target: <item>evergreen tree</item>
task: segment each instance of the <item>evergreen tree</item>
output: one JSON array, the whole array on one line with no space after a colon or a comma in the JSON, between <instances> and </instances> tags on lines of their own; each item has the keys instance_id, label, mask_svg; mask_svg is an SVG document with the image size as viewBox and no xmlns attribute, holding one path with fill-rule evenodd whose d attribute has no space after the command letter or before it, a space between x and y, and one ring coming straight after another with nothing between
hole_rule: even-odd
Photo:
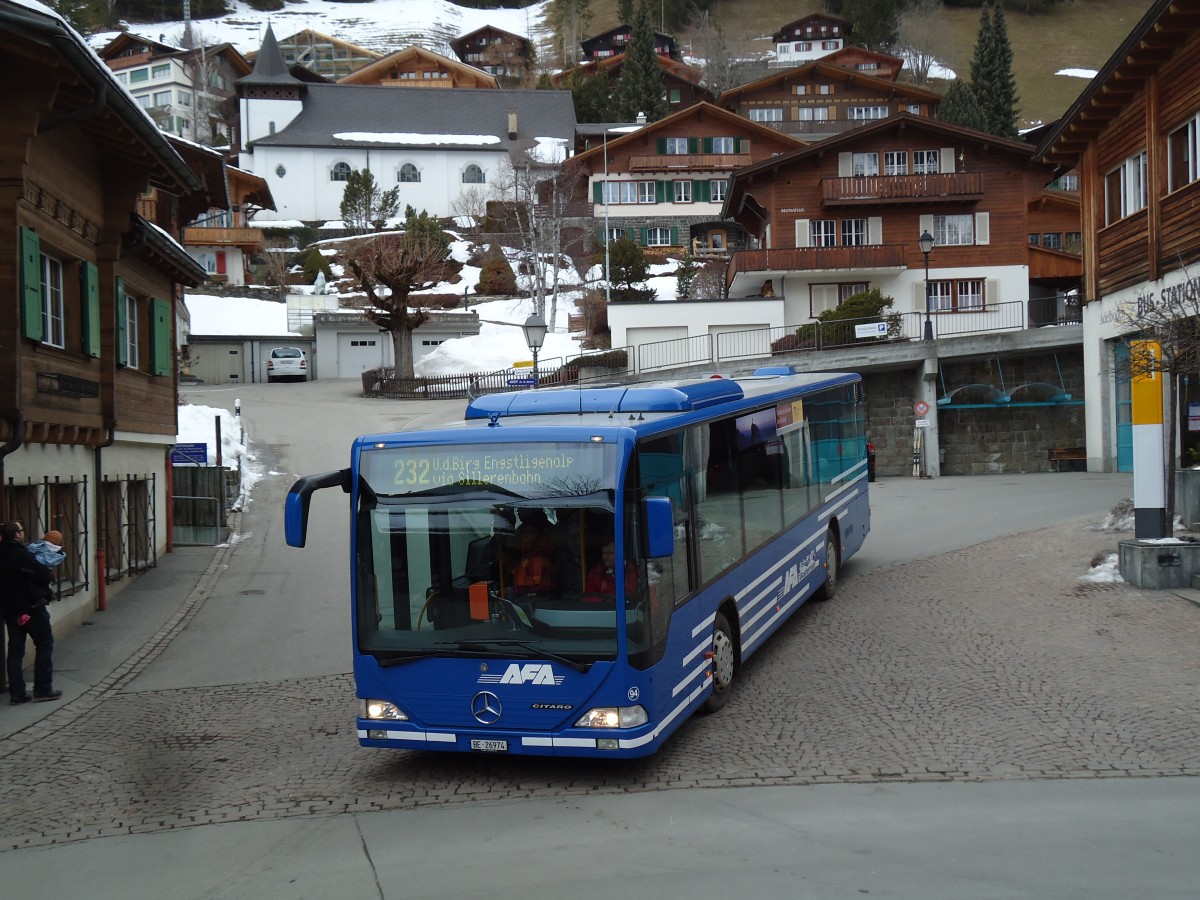
<instances>
[{"instance_id":1,"label":"evergreen tree","mask_svg":"<svg viewBox=\"0 0 1200 900\"><path fill-rule=\"evenodd\" d=\"M591 77L582 76L577 68L568 77L565 86L571 91L577 120L581 123L595 123L612 122L617 118L613 88L611 81L606 71L601 70Z\"/></svg>"},{"instance_id":2,"label":"evergreen tree","mask_svg":"<svg viewBox=\"0 0 1200 900\"><path fill-rule=\"evenodd\" d=\"M632 35L616 88L618 116L625 121L632 121L641 113L645 114L648 122L654 122L664 117L668 113L662 70L659 65L654 45L655 40L647 0L643 0L639 5L632 24Z\"/></svg>"},{"instance_id":3,"label":"evergreen tree","mask_svg":"<svg viewBox=\"0 0 1200 900\"><path fill-rule=\"evenodd\" d=\"M693 282L699 270L694 258L689 251L676 270L676 293L679 300L691 299Z\"/></svg>"},{"instance_id":4,"label":"evergreen tree","mask_svg":"<svg viewBox=\"0 0 1200 900\"><path fill-rule=\"evenodd\" d=\"M899 28L900 12L908 5L906 0L824 0L823 6L826 12L847 20L852 26L850 41L873 50L889 50L896 42Z\"/></svg>"},{"instance_id":5,"label":"evergreen tree","mask_svg":"<svg viewBox=\"0 0 1200 900\"><path fill-rule=\"evenodd\" d=\"M979 32L971 65L971 87L985 120L985 131L1007 138L1017 138L1017 100L1015 78L1012 71L1013 54L1001 5L997 0L986 0L981 12Z\"/></svg>"},{"instance_id":6,"label":"evergreen tree","mask_svg":"<svg viewBox=\"0 0 1200 900\"><path fill-rule=\"evenodd\" d=\"M936 118L945 123L973 129L979 131L987 131L987 120L970 86L962 81L957 80L952 82L938 108Z\"/></svg>"},{"instance_id":7,"label":"evergreen tree","mask_svg":"<svg viewBox=\"0 0 1200 900\"><path fill-rule=\"evenodd\" d=\"M608 243L608 269L606 277L610 284L609 292L612 299L618 301L646 301L655 299L655 292L644 284L649 276L649 269L642 248L627 236L623 236Z\"/></svg>"},{"instance_id":8,"label":"evergreen tree","mask_svg":"<svg viewBox=\"0 0 1200 900\"><path fill-rule=\"evenodd\" d=\"M352 170L346 182L339 209L342 220L347 228L362 233L374 227L381 228L386 220L397 216L399 185L385 191L380 188L369 169Z\"/></svg>"}]
</instances>

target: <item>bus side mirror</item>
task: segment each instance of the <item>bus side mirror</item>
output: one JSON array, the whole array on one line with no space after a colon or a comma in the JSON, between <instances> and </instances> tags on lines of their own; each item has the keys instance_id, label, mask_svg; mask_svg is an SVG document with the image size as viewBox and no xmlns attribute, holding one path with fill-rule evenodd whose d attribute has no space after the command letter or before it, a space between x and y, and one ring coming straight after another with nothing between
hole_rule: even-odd
<instances>
[{"instance_id":1,"label":"bus side mirror","mask_svg":"<svg viewBox=\"0 0 1200 900\"><path fill-rule=\"evenodd\" d=\"M296 481L290 489L285 502L285 540L288 546L305 547L311 494L316 490L339 485L347 494L350 489L350 469L343 469L335 472L303 477Z\"/></svg>"},{"instance_id":2,"label":"bus side mirror","mask_svg":"<svg viewBox=\"0 0 1200 900\"><path fill-rule=\"evenodd\" d=\"M646 541L646 557L652 558L672 557L674 550L674 526L671 500L667 497L647 497L642 500Z\"/></svg>"}]
</instances>

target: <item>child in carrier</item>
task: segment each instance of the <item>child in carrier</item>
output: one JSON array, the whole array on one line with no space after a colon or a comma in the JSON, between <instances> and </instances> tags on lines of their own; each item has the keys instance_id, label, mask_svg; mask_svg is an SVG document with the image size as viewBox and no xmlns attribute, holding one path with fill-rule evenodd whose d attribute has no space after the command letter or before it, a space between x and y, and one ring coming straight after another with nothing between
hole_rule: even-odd
<instances>
[{"instance_id":1,"label":"child in carrier","mask_svg":"<svg viewBox=\"0 0 1200 900\"><path fill-rule=\"evenodd\" d=\"M27 545L27 549L33 554L37 561L48 567L53 567L63 563L66 555L62 548L63 537L61 532L57 530L51 530L46 532L42 540L33 542Z\"/></svg>"}]
</instances>

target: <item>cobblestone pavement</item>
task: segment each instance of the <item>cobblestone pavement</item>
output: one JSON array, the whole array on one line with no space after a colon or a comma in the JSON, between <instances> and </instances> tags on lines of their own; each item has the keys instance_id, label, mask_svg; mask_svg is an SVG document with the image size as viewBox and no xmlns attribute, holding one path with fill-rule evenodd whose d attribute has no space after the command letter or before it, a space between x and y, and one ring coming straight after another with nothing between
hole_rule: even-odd
<instances>
[{"instance_id":1,"label":"cobblestone pavement","mask_svg":"<svg viewBox=\"0 0 1200 900\"><path fill-rule=\"evenodd\" d=\"M213 823L524 798L652 791L671 788L830 783L1200 775L1200 608L1172 594L1080 581L1095 553L1115 549L1114 535L1090 531L1076 521L857 576L850 568L833 603L807 606L746 665L729 705L717 716L692 719L653 759L608 763L360 750L354 736L350 676L135 693L125 688L186 623L224 564L219 554L185 605L146 647L85 695L0 744L0 848L16 848Z\"/></svg>"}]
</instances>

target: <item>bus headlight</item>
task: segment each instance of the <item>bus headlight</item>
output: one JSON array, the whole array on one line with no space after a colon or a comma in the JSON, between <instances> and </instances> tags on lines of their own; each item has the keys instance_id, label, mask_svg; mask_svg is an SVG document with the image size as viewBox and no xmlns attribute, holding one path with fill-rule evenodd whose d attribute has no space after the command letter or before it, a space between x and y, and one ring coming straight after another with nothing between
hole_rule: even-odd
<instances>
[{"instance_id":1,"label":"bus headlight","mask_svg":"<svg viewBox=\"0 0 1200 900\"><path fill-rule=\"evenodd\" d=\"M382 720L392 720L407 721L408 717L402 710L389 701L372 699L359 699L359 718Z\"/></svg>"},{"instance_id":2,"label":"bus headlight","mask_svg":"<svg viewBox=\"0 0 1200 900\"><path fill-rule=\"evenodd\" d=\"M628 728L640 726L648 723L648 715L645 709L640 705L616 708L612 707L594 708L590 710L577 720L575 727L610 728Z\"/></svg>"}]
</instances>

